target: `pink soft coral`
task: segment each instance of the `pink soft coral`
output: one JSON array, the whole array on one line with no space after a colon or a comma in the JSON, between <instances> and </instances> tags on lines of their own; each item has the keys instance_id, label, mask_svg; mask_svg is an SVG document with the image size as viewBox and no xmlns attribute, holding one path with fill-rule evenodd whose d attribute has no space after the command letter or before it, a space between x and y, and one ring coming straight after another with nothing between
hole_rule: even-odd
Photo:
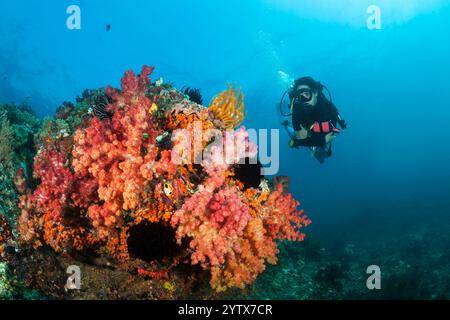
<instances>
[{"instance_id":1,"label":"pink soft coral","mask_svg":"<svg viewBox=\"0 0 450 320\"><path fill-rule=\"evenodd\" d=\"M247 208L234 190L230 188L220 190L215 194L204 190L187 200L181 209L173 214L172 222L179 225L177 229L177 238L180 243L184 236L193 237L190 246L194 251L191 257L193 265L199 263L205 268L212 266L218 266L224 263L227 252L232 249L231 243L243 235L243 231L248 222L251 217Z\"/></svg>"},{"instance_id":2,"label":"pink soft coral","mask_svg":"<svg viewBox=\"0 0 450 320\"><path fill-rule=\"evenodd\" d=\"M305 235L298 230L311 222L303 213L303 211L297 211L298 202L292 199L290 194L285 195L281 193L281 184L269 197L269 198L263 206L263 210L257 214L257 216L249 220L244 230L244 234L231 243L225 259L226 263L220 266L211 266L211 285L219 292L231 287L237 287L242 288L247 284L251 283L255 280L257 276L265 270L265 261L274 265L277 261L276 256L278 252L276 241L285 239L302 241Z\"/></svg>"},{"instance_id":3,"label":"pink soft coral","mask_svg":"<svg viewBox=\"0 0 450 320\"><path fill-rule=\"evenodd\" d=\"M227 173L230 168L218 147L212 147L209 156L202 163L203 168L209 175L199 187L197 193L185 201L181 209L175 212L172 217L172 223L176 228L176 234L179 244L185 236L191 238L190 245L192 251L191 260L193 264L199 264L205 269L211 270L211 286L218 291L223 291L231 287L242 287L253 282L260 273L264 271L266 262L276 263L277 246L276 241L285 239L302 241L304 236L298 229L310 223L309 219L303 215L303 211L296 211L299 204L290 194L283 194L281 184L268 196L255 216L251 216L248 206L242 201L245 196L237 187L228 187L225 183ZM244 134L246 129L237 132L236 136ZM230 139L231 135L227 135L225 139ZM239 155L248 156L248 152ZM236 156L235 163L240 158Z\"/></svg>"}]
</instances>

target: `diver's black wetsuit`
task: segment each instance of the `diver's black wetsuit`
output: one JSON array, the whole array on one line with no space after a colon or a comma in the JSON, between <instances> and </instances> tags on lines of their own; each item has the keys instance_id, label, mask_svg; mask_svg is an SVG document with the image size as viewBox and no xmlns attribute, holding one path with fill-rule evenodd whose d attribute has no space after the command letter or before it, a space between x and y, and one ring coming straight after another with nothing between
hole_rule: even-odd
<instances>
[{"instance_id":1,"label":"diver's black wetsuit","mask_svg":"<svg viewBox=\"0 0 450 320\"><path fill-rule=\"evenodd\" d=\"M295 131L301 130L301 126L306 129L308 129L316 122L324 122L329 121L335 128L338 120L338 111L334 104L327 99L321 92L318 96L318 100L315 106L307 108L294 104L292 116L292 124ZM311 135L305 139L295 139L295 145L299 146L314 147L312 146L323 147L326 145L325 138L326 133L317 133L311 132Z\"/></svg>"}]
</instances>

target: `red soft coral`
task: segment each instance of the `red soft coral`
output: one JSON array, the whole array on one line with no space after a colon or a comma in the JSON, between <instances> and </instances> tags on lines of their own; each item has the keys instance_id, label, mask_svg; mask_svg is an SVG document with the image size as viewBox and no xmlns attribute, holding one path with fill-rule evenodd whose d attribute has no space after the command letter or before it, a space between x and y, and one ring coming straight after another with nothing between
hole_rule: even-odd
<instances>
[{"instance_id":1,"label":"red soft coral","mask_svg":"<svg viewBox=\"0 0 450 320\"><path fill-rule=\"evenodd\" d=\"M68 205L68 201L71 195L74 178L70 169L65 165L67 161L65 154L52 150L43 149L35 159L34 168L34 176L42 181L32 196L36 202L38 208L43 212L49 212L52 219L56 221L61 218L63 211Z\"/></svg>"}]
</instances>

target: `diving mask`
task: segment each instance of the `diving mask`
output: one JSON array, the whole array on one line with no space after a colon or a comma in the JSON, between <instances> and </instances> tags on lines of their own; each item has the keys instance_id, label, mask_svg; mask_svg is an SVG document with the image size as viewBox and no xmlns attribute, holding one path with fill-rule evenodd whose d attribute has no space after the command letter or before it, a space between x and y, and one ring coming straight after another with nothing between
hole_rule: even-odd
<instances>
[{"instance_id":1,"label":"diving mask","mask_svg":"<svg viewBox=\"0 0 450 320\"><path fill-rule=\"evenodd\" d=\"M311 89L309 88L302 88L297 91L297 96L300 102L303 103L310 102L313 97L313 93Z\"/></svg>"}]
</instances>

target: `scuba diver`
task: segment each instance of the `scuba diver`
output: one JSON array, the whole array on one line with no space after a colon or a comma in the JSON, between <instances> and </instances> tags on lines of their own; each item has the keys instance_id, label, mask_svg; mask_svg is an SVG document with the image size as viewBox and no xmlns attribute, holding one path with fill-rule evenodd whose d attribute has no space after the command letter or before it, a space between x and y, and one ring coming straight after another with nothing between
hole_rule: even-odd
<instances>
[{"instance_id":1,"label":"scuba diver","mask_svg":"<svg viewBox=\"0 0 450 320\"><path fill-rule=\"evenodd\" d=\"M341 129L347 128L346 121L341 118L337 109L332 101L330 92L324 85L310 77L303 77L296 80L291 88L284 93L280 102L280 111L283 116L292 116L292 127L286 119L282 124L290 136L289 147L293 148L304 147L308 147L311 151L313 155L320 163L324 162L326 158L331 156L332 152L331 147L333 140L340 131L337 127L338 123ZM289 96L291 114L284 114L282 108L282 103L287 92ZM329 100L323 92L324 87L327 91L329 96Z\"/></svg>"}]
</instances>

